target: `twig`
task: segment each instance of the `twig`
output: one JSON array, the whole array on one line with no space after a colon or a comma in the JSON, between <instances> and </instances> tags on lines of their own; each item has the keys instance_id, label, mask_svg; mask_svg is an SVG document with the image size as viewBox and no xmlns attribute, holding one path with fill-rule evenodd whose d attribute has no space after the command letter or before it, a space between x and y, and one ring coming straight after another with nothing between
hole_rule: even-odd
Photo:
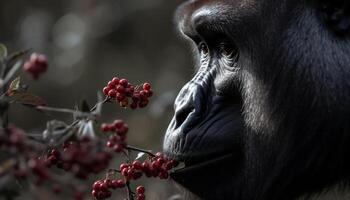
<instances>
[{"instance_id":1,"label":"twig","mask_svg":"<svg viewBox=\"0 0 350 200\"><path fill-rule=\"evenodd\" d=\"M131 150L132 150L145 153L149 155L150 156L155 157L157 156L150 151L142 149L129 145L128 146L127 144L126 149Z\"/></svg>"},{"instance_id":2,"label":"twig","mask_svg":"<svg viewBox=\"0 0 350 200\"><path fill-rule=\"evenodd\" d=\"M75 110L63 108L58 108L43 106L36 106L35 108L41 111L58 112L62 113L77 114L83 116L90 116L90 113L83 112Z\"/></svg>"},{"instance_id":3,"label":"twig","mask_svg":"<svg viewBox=\"0 0 350 200\"><path fill-rule=\"evenodd\" d=\"M91 108L90 111L91 112L95 110L96 110L96 109L99 104L103 104L110 101L111 98L107 96L102 102L99 102L94 105L95 106Z\"/></svg>"},{"instance_id":4,"label":"twig","mask_svg":"<svg viewBox=\"0 0 350 200\"><path fill-rule=\"evenodd\" d=\"M130 187L130 182L128 181L126 182L127 196L127 200L133 200L134 198L133 199L133 194Z\"/></svg>"}]
</instances>

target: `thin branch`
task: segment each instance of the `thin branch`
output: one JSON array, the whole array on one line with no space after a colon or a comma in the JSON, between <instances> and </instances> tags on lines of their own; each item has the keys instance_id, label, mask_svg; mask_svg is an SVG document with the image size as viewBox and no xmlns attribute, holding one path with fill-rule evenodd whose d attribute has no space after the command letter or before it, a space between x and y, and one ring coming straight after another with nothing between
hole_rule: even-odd
<instances>
[{"instance_id":1,"label":"thin branch","mask_svg":"<svg viewBox=\"0 0 350 200\"><path fill-rule=\"evenodd\" d=\"M127 144L126 149L136 151L145 153L149 155L149 156L156 157L156 155L151 152L152 151L142 149L129 145L128 146Z\"/></svg>"},{"instance_id":2,"label":"thin branch","mask_svg":"<svg viewBox=\"0 0 350 200\"><path fill-rule=\"evenodd\" d=\"M130 187L130 182L128 181L126 182L127 196L127 200L133 200L134 198L133 199L133 194Z\"/></svg>"},{"instance_id":3,"label":"thin branch","mask_svg":"<svg viewBox=\"0 0 350 200\"><path fill-rule=\"evenodd\" d=\"M95 106L91 108L90 112L95 111L97 107L99 104L103 104L109 102L111 98L107 96L102 102L99 102L94 105Z\"/></svg>"},{"instance_id":4,"label":"thin branch","mask_svg":"<svg viewBox=\"0 0 350 200\"><path fill-rule=\"evenodd\" d=\"M73 114L77 114L83 116L90 116L90 113L83 112L75 110L63 108L58 108L43 106L36 106L35 108L41 111L57 112L64 113Z\"/></svg>"}]
</instances>

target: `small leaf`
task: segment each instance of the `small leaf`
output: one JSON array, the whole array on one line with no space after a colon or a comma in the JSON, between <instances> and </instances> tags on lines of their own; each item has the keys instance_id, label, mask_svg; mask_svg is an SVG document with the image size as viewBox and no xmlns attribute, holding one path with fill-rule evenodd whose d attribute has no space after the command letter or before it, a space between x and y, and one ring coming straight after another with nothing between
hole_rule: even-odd
<instances>
[{"instance_id":1,"label":"small leaf","mask_svg":"<svg viewBox=\"0 0 350 200\"><path fill-rule=\"evenodd\" d=\"M137 155L136 160L137 160L143 157L145 154L144 152L139 152Z\"/></svg>"},{"instance_id":2,"label":"small leaf","mask_svg":"<svg viewBox=\"0 0 350 200\"><path fill-rule=\"evenodd\" d=\"M10 84L9 88L7 92L8 95L11 96L20 89L20 85L21 81L20 77L18 77L14 79Z\"/></svg>"},{"instance_id":3,"label":"small leaf","mask_svg":"<svg viewBox=\"0 0 350 200\"><path fill-rule=\"evenodd\" d=\"M80 111L85 112L90 112L90 107L87 101L85 100L84 100L81 102Z\"/></svg>"},{"instance_id":4,"label":"small leaf","mask_svg":"<svg viewBox=\"0 0 350 200\"><path fill-rule=\"evenodd\" d=\"M41 97L34 95L30 93L22 92L18 93L16 93L12 95L13 100L17 103L24 104L22 105L37 106L42 106L47 105L46 103Z\"/></svg>"},{"instance_id":5,"label":"small leaf","mask_svg":"<svg viewBox=\"0 0 350 200\"><path fill-rule=\"evenodd\" d=\"M4 44L0 44L0 59L3 60L7 57L7 48Z\"/></svg>"}]
</instances>

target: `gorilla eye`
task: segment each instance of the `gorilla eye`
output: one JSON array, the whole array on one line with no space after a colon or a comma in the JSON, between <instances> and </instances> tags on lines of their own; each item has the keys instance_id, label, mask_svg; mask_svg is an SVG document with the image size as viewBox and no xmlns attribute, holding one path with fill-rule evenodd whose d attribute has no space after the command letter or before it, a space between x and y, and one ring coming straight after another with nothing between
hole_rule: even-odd
<instances>
[{"instance_id":1,"label":"gorilla eye","mask_svg":"<svg viewBox=\"0 0 350 200\"><path fill-rule=\"evenodd\" d=\"M230 67L228 68L236 67L236 64L238 60L239 55L238 54L238 50L235 46L228 44L223 43L219 45L219 54L220 58L225 66Z\"/></svg>"}]
</instances>

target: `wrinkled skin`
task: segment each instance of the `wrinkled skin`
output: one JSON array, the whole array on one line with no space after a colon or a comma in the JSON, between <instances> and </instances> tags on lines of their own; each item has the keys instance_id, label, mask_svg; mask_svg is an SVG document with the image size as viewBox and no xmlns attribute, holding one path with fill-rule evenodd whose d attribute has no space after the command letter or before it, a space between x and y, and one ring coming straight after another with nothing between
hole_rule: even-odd
<instances>
[{"instance_id":1,"label":"wrinkled skin","mask_svg":"<svg viewBox=\"0 0 350 200\"><path fill-rule=\"evenodd\" d=\"M185 162L186 167L171 174L172 178L190 192L203 199L223 200L227 199L242 200L287 200L318 193L339 184L347 191L350 177L350 36L346 24L349 20L348 5L343 5L342 1L331 3L327 1L308 0L192 0L184 3L177 10L176 19L180 33L197 49L198 59L197 74L181 90L175 102L175 115L168 128L164 142L164 151L170 156ZM334 15L333 7L346 13L337 18L338 22L330 22L330 16ZM326 5L328 10L320 9Z\"/></svg>"}]
</instances>

